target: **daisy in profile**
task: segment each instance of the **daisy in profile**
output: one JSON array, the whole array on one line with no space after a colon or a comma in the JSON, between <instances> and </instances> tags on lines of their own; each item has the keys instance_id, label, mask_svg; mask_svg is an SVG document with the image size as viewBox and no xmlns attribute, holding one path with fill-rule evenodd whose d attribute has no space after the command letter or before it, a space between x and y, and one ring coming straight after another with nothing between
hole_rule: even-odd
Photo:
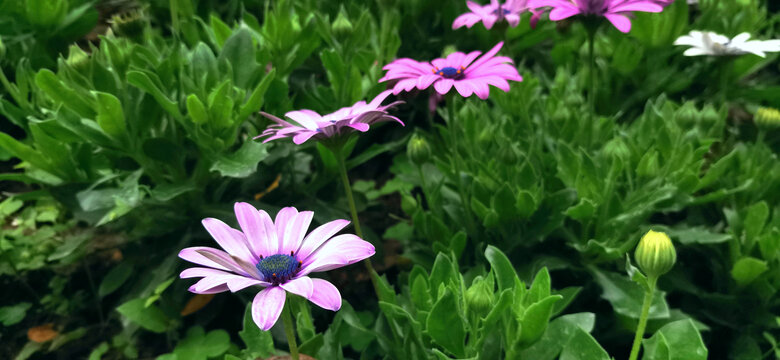
<instances>
[{"instance_id":1,"label":"daisy in profile","mask_svg":"<svg viewBox=\"0 0 780 360\"><path fill-rule=\"evenodd\" d=\"M630 31L631 27L631 23L629 16L634 12L652 12L656 13L662 11L667 2L660 0L528 0L527 7L534 9L545 9L550 10L549 18L553 21L557 21L578 15L604 17L620 31L626 33Z\"/></svg>"},{"instance_id":2,"label":"daisy in profile","mask_svg":"<svg viewBox=\"0 0 780 360\"><path fill-rule=\"evenodd\" d=\"M707 31L692 31L688 34L682 36L675 40L674 44L680 46L691 46L684 53L685 56L700 56L704 55L717 56L736 56L750 53L761 57L765 57L767 52L780 52L780 40L749 40L751 36L749 33L742 33L731 39L723 35Z\"/></svg>"},{"instance_id":3,"label":"daisy in profile","mask_svg":"<svg viewBox=\"0 0 780 360\"><path fill-rule=\"evenodd\" d=\"M325 140L349 134L355 131L362 132L367 132L372 124L385 121L395 121L403 125L402 121L396 117L388 114L388 110L404 102L400 100L386 105L380 105L392 92L388 90L381 93L370 102L360 101L349 107L344 107L330 114L322 115L308 109L292 111L285 114L284 116L292 121L283 120L273 115L263 112L261 114L275 122L260 135L254 138L267 137L263 142L290 137L294 143L299 145L313 138L319 140Z\"/></svg>"},{"instance_id":4,"label":"daisy in profile","mask_svg":"<svg viewBox=\"0 0 780 360\"><path fill-rule=\"evenodd\" d=\"M500 42L485 54L480 57L481 52L475 51L466 54L462 52L455 52L444 58L436 59L430 62L422 62L407 58L398 59L382 67L388 72L379 81L396 81L392 90L394 94L415 89L424 90L432 85L438 94L445 95L454 87L461 96L468 97L475 93L480 99L486 99L489 94L489 86L494 86L506 92L510 89L508 81L523 81L510 58L496 55L504 43Z\"/></svg>"},{"instance_id":5,"label":"daisy in profile","mask_svg":"<svg viewBox=\"0 0 780 360\"><path fill-rule=\"evenodd\" d=\"M228 291L235 292L253 286L263 287L252 300L251 316L260 329L269 330L276 322L283 310L287 293L298 295L325 309L335 311L340 309L342 301L338 288L326 280L309 277L310 273L325 271L349 265L370 257L376 252L374 246L355 235L349 234L335 235L351 222L344 220L334 220L323 225L306 234L313 216L311 211L299 211L292 207L282 208L273 221L266 211L256 209L248 203L235 203L235 213L241 230L234 229L218 219L206 218L202 222L206 229L223 250L207 247L192 247L181 250L179 257L199 266L182 271L180 278L200 278L188 291L200 294L210 294Z\"/></svg>"},{"instance_id":6,"label":"daisy in profile","mask_svg":"<svg viewBox=\"0 0 780 360\"><path fill-rule=\"evenodd\" d=\"M472 1L467 1L467 5L470 11L459 16L453 22L452 28L455 29L465 26L469 29L477 23L482 22L486 29L490 29L498 22L505 20L512 27L519 25L521 13L527 9L526 4L527 0L507 0L503 5L497 0L491 0L489 5L481 5Z\"/></svg>"}]
</instances>

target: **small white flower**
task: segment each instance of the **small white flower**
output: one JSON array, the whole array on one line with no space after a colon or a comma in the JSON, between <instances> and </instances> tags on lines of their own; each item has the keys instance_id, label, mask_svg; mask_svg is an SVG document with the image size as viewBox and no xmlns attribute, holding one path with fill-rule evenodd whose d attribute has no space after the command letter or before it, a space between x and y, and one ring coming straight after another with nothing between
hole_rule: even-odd
<instances>
[{"instance_id":1,"label":"small white flower","mask_svg":"<svg viewBox=\"0 0 780 360\"><path fill-rule=\"evenodd\" d=\"M751 53L765 58L767 52L780 52L780 40L747 40L751 37L749 33L742 33L731 39L723 35L712 32L704 31L692 31L687 35L681 36L673 43L676 45L692 46L684 52L684 56L699 56L703 55L722 56L733 56Z\"/></svg>"}]
</instances>

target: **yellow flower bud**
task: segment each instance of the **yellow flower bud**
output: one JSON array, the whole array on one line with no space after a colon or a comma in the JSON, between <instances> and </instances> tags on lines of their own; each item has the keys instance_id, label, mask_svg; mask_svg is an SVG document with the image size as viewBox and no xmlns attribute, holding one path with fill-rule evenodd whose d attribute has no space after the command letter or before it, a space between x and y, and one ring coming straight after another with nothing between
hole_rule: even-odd
<instances>
[{"instance_id":1,"label":"yellow flower bud","mask_svg":"<svg viewBox=\"0 0 780 360\"><path fill-rule=\"evenodd\" d=\"M780 127L780 110L773 108L761 107L755 112L754 119L755 123L758 127L767 129Z\"/></svg>"},{"instance_id":2,"label":"yellow flower bud","mask_svg":"<svg viewBox=\"0 0 780 360\"><path fill-rule=\"evenodd\" d=\"M669 237L664 232L656 232L650 229L641 239L636 249L634 256L637 264L647 277L658 277L668 272L674 265L676 261L676 251Z\"/></svg>"},{"instance_id":3,"label":"yellow flower bud","mask_svg":"<svg viewBox=\"0 0 780 360\"><path fill-rule=\"evenodd\" d=\"M79 46L75 45L71 45L69 48L69 52L68 56L66 60L66 64L77 71L81 72L87 69L89 64L89 54L82 50Z\"/></svg>"}]
</instances>

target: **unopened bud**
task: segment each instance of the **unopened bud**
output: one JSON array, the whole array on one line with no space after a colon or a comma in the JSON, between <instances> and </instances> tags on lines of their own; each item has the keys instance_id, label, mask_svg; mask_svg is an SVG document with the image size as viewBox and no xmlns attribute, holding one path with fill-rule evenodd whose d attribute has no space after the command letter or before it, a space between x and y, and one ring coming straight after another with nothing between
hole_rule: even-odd
<instances>
[{"instance_id":1,"label":"unopened bud","mask_svg":"<svg viewBox=\"0 0 780 360\"><path fill-rule=\"evenodd\" d=\"M620 138L614 138L604 145L603 152L611 158L619 158L623 160L627 160L630 158L631 154L630 150L624 141Z\"/></svg>"},{"instance_id":2,"label":"unopened bud","mask_svg":"<svg viewBox=\"0 0 780 360\"><path fill-rule=\"evenodd\" d=\"M471 286L467 290L465 294L465 301L468 310L482 317L483 317L489 313L493 304L494 296L493 290L488 282L484 280L481 276L477 276L474 280Z\"/></svg>"},{"instance_id":3,"label":"unopened bud","mask_svg":"<svg viewBox=\"0 0 780 360\"><path fill-rule=\"evenodd\" d=\"M75 70L80 72L86 69L89 63L89 54L83 51L79 46L75 45L71 45L69 48L69 53L66 62L66 64Z\"/></svg>"},{"instance_id":4,"label":"unopened bud","mask_svg":"<svg viewBox=\"0 0 780 360\"><path fill-rule=\"evenodd\" d=\"M115 34L132 39L136 39L143 35L145 28L145 17L142 11L138 10L134 10L123 14L114 15L110 20L111 28Z\"/></svg>"},{"instance_id":5,"label":"unopened bud","mask_svg":"<svg viewBox=\"0 0 780 360\"><path fill-rule=\"evenodd\" d=\"M707 124L714 124L720 121L721 117L718 111L711 105L709 104L704 107L700 113L701 121Z\"/></svg>"},{"instance_id":6,"label":"unopened bud","mask_svg":"<svg viewBox=\"0 0 780 360\"><path fill-rule=\"evenodd\" d=\"M676 262L676 251L669 237L664 232L656 232L650 229L641 239L636 249L634 256L637 263L646 276L656 278L670 271Z\"/></svg>"},{"instance_id":7,"label":"unopened bud","mask_svg":"<svg viewBox=\"0 0 780 360\"><path fill-rule=\"evenodd\" d=\"M430 146L424 137L419 134L415 133L410 140L407 146L407 154L410 160L416 165L421 165L429 161L431 157L431 150Z\"/></svg>"},{"instance_id":8,"label":"unopened bud","mask_svg":"<svg viewBox=\"0 0 780 360\"><path fill-rule=\"evenodd\" d=\"M675 112L675 117L679 123L690 124L697 123L700 118L700 115L698 110L692 102L687 102Z\"/></svg>"},{"instance_id":9,"label":"unopened bud","mask_svg":"<svg viewBox=\"0 0 780 360\"><path fill-rule=\"evenodd\" d=\"M780 127L780 110L772 108L760 107L756 112L754 116L754 120L756 125L761 128L767 129Z\"/></svg>"},{"instance_id":10,"label":"unopened bud","mask_svg":"<svg viewBox=\"0 0 780 360\"><path fill-rule=\"evenodd\" d=\"M341 38L351 35L353 31L353 26L348 17L344 8L341 8L336 18L331 25L331 29L335 36Z\"/></svg>"},{"instance_id":11,"label":"unopened bud","mask_svg":"<svg viewBox=\"0 0 780 360\"><path fill-rule=\"evenodd\" d=\"M408 194L402 194L401 199L401 207L404 212L411 215L415 213L417 206L418 205L416 200L412 195Z\"/></svg>"},{"instance_id":12,"label":"unopened bud","mask_svg":"<svg viewBox=\"0 0 780 360\"><path fill-rule=\"evenodd\" d=\"M651 177L657 174L659 169L659 165L658 152L654 150L653 151L645 153L640 160L637 166L636 170L638 175L647 177Z\"/></svg>"}]
</instances>

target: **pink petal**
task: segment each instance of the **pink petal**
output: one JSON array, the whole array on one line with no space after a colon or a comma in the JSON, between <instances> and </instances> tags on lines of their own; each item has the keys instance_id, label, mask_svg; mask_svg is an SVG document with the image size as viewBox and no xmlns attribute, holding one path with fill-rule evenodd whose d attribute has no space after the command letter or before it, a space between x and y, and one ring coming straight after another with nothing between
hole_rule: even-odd
<instances>
[{"instance_id":1,"label":"pink petal","mask_svg":"<svg viewBox=\"0 0 780 360\"><path fill-rule=\"evenodd\" d=\"M554 8L550 13L549 17L551 21L557 21L568 18L575 15L582 13L578 8L560 7L558 8Z\"/></svg>"},{"instance_id":2,"label":"pink petal","mask_svg":"<svg viewBox=\"0 0 780 360\"><path fill-rule=\"evenodd\" d=\"M447 94L453 85L453 81L452 79L448 79L444 78L446 79L441 79L441 80L434 83L434 88L439 94L443 95Z\"/></svg>"},{"instance_id":3,"label":"pink petal","mask_svg":"<svg viewBox=\"0 0 780 360\"><path fill-rule=\"evenodd\" d=\"M456 18L453 22L452 29L456 29L465 26L468 28L474 27L472 26L481 20L481 17L472 13L464 13Z\"/></svg>"},{"instance_id":4,"label":"pink petal","mask_svg":"<svg viewBox=\"0 0 780 360\"><path fill-rule=\"evenodd\" d=\"M191 247L180 250L179 257L185 260L201 265L229 271L243 275L250 275L236 262L236 258L233 258L224 251L208 247Z\"/></svg>"},{"instance_id":5,"label":"pink petal","mask_svg":"<svg viewBox=\"0 0 780 360\"><path fill-rule=\"evenodd\" d=\"M257 294L253 300L252 307L252 317L257 326L263 331L267 331L275 324L279 317L283 308L285 302L286 294L285 290L278 286L272 286L264 289Z\"/></svg>"},{"instance_id":6,"label":"pink petal","mask_svg":"<svg viewBox=\"0 0 780 360\"><path fill-rule=\"evenodd\" d=\"M311 223L313 216L313 211L302 211L295 216L292 220L288 222L281 239L279 253L284 254L291 253L298 249Z\"/></svg>"},{"instance_id":7,"label":"pink petal","mask_svg":"<svg viewBox=\"0 0 780 360\"><path fill-rule=\"evenodd\" d=\"M206 248L204 247L192 247L188 248L182 249L178 255L181 258L185 260L196 264L218 269L230 271L227 267L223 266L218 263L213 261L197 252L200 250Z\"/></svg>"},{"instance_id":8,"label":"pink petal","mask_svg":"<svg viewBox=\"0 0 780 360\"><path fill-rule=\"evenodd\" d=\"M295 121L302 126L308 129L313 130L317 128L316 123L318 121L322 118L320 115L313 111L304 109L304 110L292 111L285 114L285 116Z\"/></svg>"},{"instance_id":9,"label":"pink petal","mask_svg":"<svg viewBox=\"0 0 780 360\"><path fill-rule=\"evenodd\" d=\"M239 224L246 237L248 245L255 255L265 257L274 254L276 250L276 233L272 222L270 228L267 226L270 221L270 217L263 211L264 216L250 204L243 202L239 202L234 205L234 210Z\"/></svg>"},{"instance_id":10,"label":"pink petal","mask_svg":"<svg viewBox=\"0 0 780 360\"><path fill-rule=\"evenodd\" d=\"M248 262L256 262L260 259L250 251L243 233L232 228L220 220L212 218L207 218L202 220L202 223L209 233L222 248L228 253L241 259Z\"/></svg>"},{"instance_id":11,"label":"pink petal","mask_svg":"<svg viewBox=\"0 0 780 360\"><path fill-rule=\"evenodd\" d=\"M364 123L351 123L353 124L348 124L347 126L361 132L365 132L369 130L370 126L368 124Z\"/></svg>"},{"instance_id":12,"label":"pink petal","mask_svg":"<svg viewBox=\"0 0 780 360\"><path fill-rule=\"evenodd\" d=\"M459 94L464 97L468 97L472 95L473 91L472 87L466 82L464 81L458 81L454 83L454 85Z\"/></svg>"},{"instance_id":13,"label":"pink petal","mask_svg":"<svg viewBox=\"0 0 780 360\"><path fill-rule=\"evenodd\" d=\"M375 249L373 245L353 234L344 234L335 237L326 242L312 254L304 260L300 273L302 275L318 271L324 271L355 263L371 256L375 253Z\"/></svg>"},{"instance_id":14,"label":"pink petal","mask_svg":"<svg viewBox=\"0 0 780 360\"><path fill-rule=\"evenodd\" d=\"M305 142L318 133L319 132L313 131L306 131L308 132L303 132L293 137L293 142L297 145L303 144Z\"/></svg>"},{"instance_id":15,"label":"pink petal","mask_svg":"<svg viewBox=\"0 0 780 360\"><path fill-rule=\"evenodd\" d=\"M313 285L313 292L309 299L313 303L325 309L335 311L339 310L342 303L342 299L338 290L335 286L326 280L314 278L312 279Z\"/></svg>"},{"instance_id":16,"label":"pink petal","mask_svg":"<svg viewBox=\"0 0 780 360\"><path fill-rule=\"evenodd\" d=\"M423 90L427 88L435 81L440 78L440 76L435 74L427 74L420 76L417 80L417 82L416 87L421 90Z\"/></svg>"},{"instance_id":17,"label":"pink petal","mask_svg":"<svg viewBox=\"0 0 780 360\"><path fill-rule=\"evenodd\" d=\"M290 280L280 285L283 289L289 292L303 297L309 299L312 295L314 290L313 285L312 279L307 276L303 276L295 279Z\"/></svg>"},{"instance_id":18,"label":"pink petal","mask_svg":"<svg viewBox=\"0 0 780 360\"><path fill-rule=\"evenodd\" d=\"M298 214L298 210L294 207L285 207L280 210L277 214L274 221L275 226L276 230L277 236L281 241L286 230L288 222L293 221Z\"/></svg>"},{"instance_id":19,"label":"pink petal","mask_svg":"<svg viewBox=\"0 0 780 360\"><path fill-rule=\"evenodd\" d=\"M339 219L340 220L335 220L322 225L314 229L303 241L300 247L296 253L298 258L302 261L306 259L310 254L316 250L326 241L345 227L350 224L351 221Z\"/></svg>"},{"instance_id":20,"label":"pink petal","mask_svg":"<svg viewBox=\"0 0 780 360\"><path fill-rule=\"evenodd\" d=\"M500 42L492 48L486 53L481 57L472 63L469 67L469 69L473 69L478 68L484 63L489 60L496 55L503 45L503 42Z\"/></svg>"},{"instance_id":21,"label":"pink petal","mask_svg":"<svg viewBox=\"0 0 780 360\"><path fill-rule=\"evenodd\" d=\"M630 12L634 11L647 12L655 13L663 11L663 6L660 5L651 1L641 1L639 2L628 2L620 4L615 6L611 6L608 11L609 13Z\"/></svg>"},{"instance_id":22,"label":"pink petal","mask_svg":"<svg viewBox=\"0 0 780 360\"><path fill-rule=\"evenodd\" d=\"M200 290L196 290L196 285L198 284L194 284L187 290L193 293L200 294L214 294L228 291L229 290L227 286L227 285L222 284L211 288L199 291Z\"/></svg>"},{"instance_id":23,"label":"pink petal","mask_svg":"<svg viewBox=\"0 0 780 360\"><path fill-rule=\"evenodd\" d=\"M610 13L604 15L618 30L624 33L628 33L631 28L631 22L626 16L618 14L608 14Z\"/></svg>"}]
</instances>

